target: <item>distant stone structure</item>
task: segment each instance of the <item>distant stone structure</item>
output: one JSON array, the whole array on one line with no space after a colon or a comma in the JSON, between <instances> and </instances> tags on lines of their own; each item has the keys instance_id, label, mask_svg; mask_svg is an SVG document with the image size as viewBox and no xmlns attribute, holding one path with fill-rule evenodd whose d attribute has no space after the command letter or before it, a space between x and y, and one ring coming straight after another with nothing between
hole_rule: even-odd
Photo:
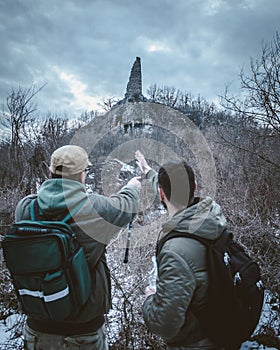
<instances>
[{"instance_id":1,"label":"distant stone structure","mask_svg":"<svg viewBox=\"0 0 280 350\"><path fill-rule=\"evenodd\" d=\"M141 62L140 57L136 57L136 59L131 70L129 80L127 85L127 89L125 95L125 100L128 102L140 102L145 100L145 99L142 93L142 79L141 66Z\"/></svg>"},{"instance_id":2,"label":"distant stone structure","mask_svg":"<svg viewBox=\"0 0 280 350\"><path fill-rule=\"evenodd\" d=\"M117 105L124 104L128 102L145 102L148 100L143 96L142 91L142 80L141 65L141 61L140 57L136 57L136 59L132 67L124 99L120 100Z\"/></svg>"},{"instance_id":3,"label":"distant stone structure","mask_svg":"<svg viewBox=\"0 0 280 350\"><path fill-rule=\"evenodd\" d=\"M136 59L131 69L129 80L127 84L126 92L124 98L115 104L110 110L109 115L114 119L112 124L115 128L118 125L124 129L125 133L129 130L136 126L139 127L146 123L150 124L151 122L150 118L146 118L142 115L140 118L135 116L130 110L133 106L133 104L140 104L144 102L148 102L148 100L142 93L142 80L141 65L141 61L140 57L136 57Z\"/></svg>"},{"instance_id":4,"label":"distant stone structure","mask_svg":"<svg viewBox=\"0 0 280 350\"><path fill-rule=\"evenodd\" d=\"M209 195L215 196L215 164L210 149L199 130L186 115L171 107L150 101L142 95L141 60L137 57L132 67L124 98L103 115L97 115L88 125L76 131L71 141L74 144L79 145L87 150L94 165L94 175L92 179L88 178L94 189L104 193L110 195L118 191L120 183L127 177L127 170L122 169L124 163L129 164L135 162L135 150L140 149L147 158L154 161L158 165L174 159L187 159L189 163L198 167L202 173L200 185L202 195ZM126 175L119 177L122 170ZM114 177L116 181L112 181Z\"/></svg>"}]
</instances>

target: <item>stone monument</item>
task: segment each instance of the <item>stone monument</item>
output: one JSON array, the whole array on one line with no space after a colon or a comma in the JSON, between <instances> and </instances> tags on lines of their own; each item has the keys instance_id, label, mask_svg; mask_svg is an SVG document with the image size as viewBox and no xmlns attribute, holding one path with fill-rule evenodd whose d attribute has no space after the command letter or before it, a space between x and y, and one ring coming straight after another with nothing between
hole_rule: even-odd
<instances>
[{"instance_id":1,"label":"stone monument","mask_svg":"<svg viewBox=\"0 0 280 350\"><path fill-rule=\"evenodd\" d=\"M142 91L142 80L141 65L141 61L140 57L136 57L136 59L132 67L124 99L119 102L118 104L123 104L129 102L145 102L148 100L143 96Z\"/></svg>"}]
</instances>

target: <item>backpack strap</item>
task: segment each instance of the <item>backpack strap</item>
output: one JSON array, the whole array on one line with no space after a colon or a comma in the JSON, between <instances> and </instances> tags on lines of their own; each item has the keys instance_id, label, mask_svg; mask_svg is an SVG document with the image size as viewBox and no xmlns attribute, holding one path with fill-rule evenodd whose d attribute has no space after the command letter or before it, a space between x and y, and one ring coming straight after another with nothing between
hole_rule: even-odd
<instances>
[{"instance_id":1,"label":"backpack strap","mask_svg":"<svg viewBox=\"0 0 280 350\"><path fill-rule=\"evenodd\" d=\"M209 239L198 236L197 235L186 232L181 232L174 230L171 231L166 235L158 241L156 248L156 255L157 257L165 243L165 242L173 238L180 237L190 238L198 241L207 247L209 247L215 244L218 240L222 239L224 241L229 240L227 239L232 238L232 233L226 228L225 228L221 235L216 239L214 240Z\"/></svg>"},{"instance_id":2,"label":"backpack strap","mask_svg":"<svg viewBox=\"0 0 280 350\"><path fill-rule=\"evenodd\" d=\"M211 241L207 239L202 238L196 235L188 233L189 232L181 232L174 230L172 230L158 241L156 248L156 256L158 256L164 244L169 240L173 238L182 237L194 239L198 241L199 241L205 245L207 245L211 244Z\"/></svg>"},{"instance_id":3,"label":"backpack strap","mask_svg":"<svg viewBox=\"0 0 280 350\"><path fill-rule=\"evenodd\" d=\"M62 222L66 222L65 223L71 219L77 212L78 214L78 211L82 208L85 203L85 201L83 201L79 203L70 211L69 212L62 221Z\"/></svg>"},{"instance_id":4,"label":"backpack strap","mask_svg":"<svg viewBox=\"0 0 280 350\"><path fill-rule=\"evenodd\" d=\"M40 207L39 207L37 198L36 198L32 200L30 204L30 216L32 221L36 221L39 218L40 214Z\"/></svg>"},{"instance_id":5,"label":"backpack strap","mask_svg":"<svg viewBox=\"0 0 280 350\"><path fill-rule=\"evenodd\" d=\"M32 221L35 221L39 219L40 215L44 215L43 214L40 209L37 198L36 198L32 200L30 204L30 216ZM82 207L84 205L85 201L83 201L79 203L70 211L68 213L61 221L65 223L71 219Z\"/></svg>"}]
</instances>

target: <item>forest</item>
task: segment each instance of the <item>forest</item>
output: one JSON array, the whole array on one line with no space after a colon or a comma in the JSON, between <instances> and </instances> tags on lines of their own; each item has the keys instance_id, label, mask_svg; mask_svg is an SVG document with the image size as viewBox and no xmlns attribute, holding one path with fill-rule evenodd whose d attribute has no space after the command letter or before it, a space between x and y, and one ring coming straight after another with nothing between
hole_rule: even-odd
<instances>
[{"instance_id":1,"label":"forest","mask_svg":"<svg viewBox=\"0 0 280 350\"><path fill-rule=\"evenodd\" d=\"M214 199L219 203L236 238L260 265L266 292L266 310L252 339L266 346L280 349L280 261L280 214L279 210L280 188L279 178L280 158L280 38L277 33L270 44L264 44L259 58L251 59L249 73L240 72L241 96L232 96L229 86L221 97L219 106L174 87L152 84L146 91L147 102L141 102L146 113L144 118L124 116L132 107L119 105L113 97L104 98L102 104L104 114L94 111L86 112L76 119L54 113L40 114L34 101L35 96L43 91L44 86L13 89L8 93L1 117L1 123L10 130L7 135L1 135L0 182L0 228L1 240L14 218L14 211L19 200L28 194L35 193L48 176L48 167L51 153L57 148L68 143L87 142L87 137L103 134L89 149L90 158L93 166L86 185L88 190L108 194L115 192L138 172L132 155L126 156L120 146L136 140L141 143L141 139L156 141L159 145L164 144L179 156L186 158L197 169L201 195L207 195L209 189L195 154L188 143L182 144L182 135L174 135L178 121L195 132L191 135L199 135L207 145L207 153L213 162L215 183ZM166 215L159 202L149 198L149 185L142 188L143 209L132 224L131 244L128 264L123 262L127 233L126 228L107 246L107 254L113 285L113 309L107 316L107 331L110 349L166 349L163 341L147 331L140 311L148 274L151 267L151 258L154 253L157 234ZM1 255L0 290L0 319L4 320L21 312L7 269ZM14 324L9 342L2 349L22 349L21 335L24 316ZM143 152L156 170L161 162L161 156L151 157L143 145ZM162 111L167 111L165 124L160 124ZM110 183L105 175L106 171L111 174ZM158 120L153 113L161 114Z\"/></svg>"}]
</instances>

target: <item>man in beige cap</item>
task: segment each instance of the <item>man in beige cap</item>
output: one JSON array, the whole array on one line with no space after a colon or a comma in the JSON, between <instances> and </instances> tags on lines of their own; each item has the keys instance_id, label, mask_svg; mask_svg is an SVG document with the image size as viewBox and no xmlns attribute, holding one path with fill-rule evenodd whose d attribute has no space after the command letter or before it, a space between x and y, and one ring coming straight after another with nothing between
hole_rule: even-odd
<instances>
[{"instance_id":1,"label":"man in beige cap","mask_svg":"<svg viewBox=\"0 0 280 350\"><path fill-rule=\"evenodd\" d=\"M109 310L111 306L110 275L106 261L105 251L106 245L122 227L132 220L138 209L140 183L138 178L133 178L116 194L109 197L103 196L96 193L87 194L85 189L86 169L91 165L86 152L83 148L73 145L67 145L58 149L52 154L50 169L51 174L50 178L44 182L37 195L30 195L21 200L16 208L15 221L30 220L30 204L33 199L37 198L40 216L43 220L62 220L76 205L81 205L81 209L73 216L70 224L85 252L92 276L92 291L88 300L76 317L66 322L54 321L47 319L35 319L27 315L27 320L24 331L25 349L34 349L59 350L65 348L74 350L83 344L83 349L100 350L108 349L104 328L104 316Z\"/></svg>"},{"instance_id":2,"label":"man in beige cap","mask_svg":"<svg viewBox=\"0 0 280 350\"><path fill-rule=\"evenodd\" d=\"M54 151L51 157L51 161L50 170L52 174L59 175L63 175L63 177L67 177L83 173L88 166L93 165L89 161L88 156L85 150L81 147L73 145L67 145L62 147L61 147Z\"/></svg>"}]
</instances>

